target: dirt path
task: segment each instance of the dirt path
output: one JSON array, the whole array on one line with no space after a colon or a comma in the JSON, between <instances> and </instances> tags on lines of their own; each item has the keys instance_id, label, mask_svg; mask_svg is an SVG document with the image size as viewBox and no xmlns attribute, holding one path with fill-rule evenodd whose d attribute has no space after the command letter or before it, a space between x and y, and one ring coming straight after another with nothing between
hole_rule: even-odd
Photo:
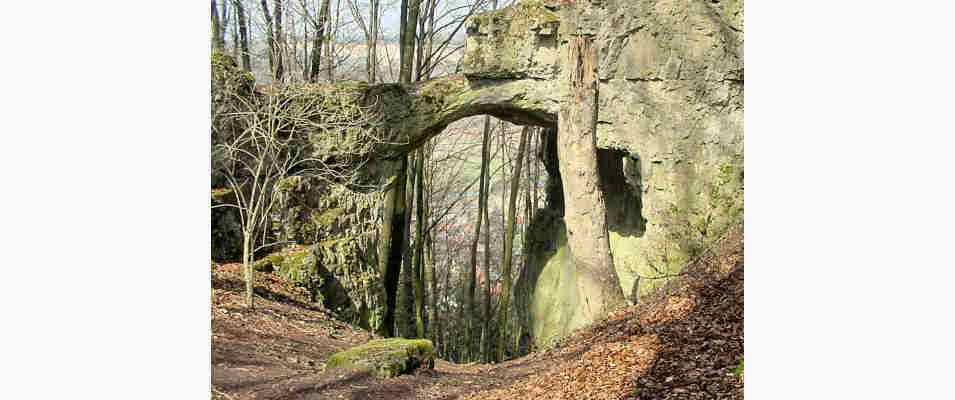
<instances>
[{"instance_id":1,"label":"dirt path","mask_svg":"<svg viewBox=\"0 0 955 400\"><path fill-rule=\"evenodd\" d=\"M243 287L240 266L236 264L225 264L213 268L212 349L213 398L225 399L452 399L481 390L492 389L544 370L556 364L556 360L527 357L496 365L478 364L463 365L437 360L434 370L423 369L414 374L380 380L358 371L324 371L323 366L328 357L336 352L373 339L373 335L335 320L326 310L307 304L305 294L270 274L259 274L256 290L256 309L253 313L245 309L242 300Z\"/></svg>"},{"instance_id":2,"label":"dirt path","mask_svg":"<svg viewBox=\"0 0 955 400\"><path fill-rule=\"evenodd\" d=\"M307 304L304 293L269 274L259 274L256 311L250 312L243 307L240 266L233 264L213 267L212 352L213 399L465 399L474 400L539 399L557 400L568 399L742 399L742 378L733 371L742 361L743 333L743 245L741 236L726 243L719 257L704 258L686 268L683 275L638 305L615 312L605 320L573 334L555 348L499 364L478 364L460 365L437 359L434 369L388 379L378 379L360 371L324 370L324 363L333 353L375 338L371 334L335 320L328 311Z\"/></svg>"}]
</instances>

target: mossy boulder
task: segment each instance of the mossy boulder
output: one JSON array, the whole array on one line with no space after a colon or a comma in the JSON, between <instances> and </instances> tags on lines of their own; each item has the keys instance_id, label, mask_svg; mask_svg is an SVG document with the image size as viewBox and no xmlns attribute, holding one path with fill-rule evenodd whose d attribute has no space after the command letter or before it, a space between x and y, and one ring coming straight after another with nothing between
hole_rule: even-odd
<instances>
[{"instance_id":1,"label":"mossy boulder","mask_svg":"<svg viewBox=\"0 0 955 400\"><path fill-rule=\"evenodd\" d=\"M433 369L435 353L432 342L426 339L416 339L390 338L373 340L362 345L334 354L328 361L326 365L327 369L343 368L356 369L368 371L379 377L392 377L411 372L424 364Z\"/></svg>"},{"instance_id":2,"label":"mossy boulder","mask_svg":"<svg viewBox=\"0 0 955 400\"><path fill-rule=\"evenodd\" d=\"M304 288L308 293L311 301L320 303L344 320L350 322L357 322L357 308L339 277L332 273L323 265L315 251L315 246L293 245L274 253L264 256L253 264L254 270L262 272L271 272L300 287Z\"/></svg>"}]
</instances>

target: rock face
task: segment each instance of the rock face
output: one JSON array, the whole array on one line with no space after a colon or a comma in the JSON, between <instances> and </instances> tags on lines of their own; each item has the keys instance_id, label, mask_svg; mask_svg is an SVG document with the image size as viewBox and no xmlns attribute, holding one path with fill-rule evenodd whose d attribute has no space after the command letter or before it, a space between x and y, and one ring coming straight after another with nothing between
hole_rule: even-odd
<instances>
[{"instance_id":1,"label":"rock face","mask_svg":"<svg viewBox=\"0 0 955 400\"><path fill-rule=\"evenodd\" d=\"M376 182L376 160L407 153L457 119L485 113L516 123L555 127L560 103L567 95L566 75L567 43L571 33L592 35L598 58L598 94L597 129L598 169L607 206L611 250L620 284L631 302L660 284L711 243L728 226L743 219L743 5L741 1L601 0L526 0L509 7L473 16L467 23L467 40L461 74L408 86L347 83L334 90L348 95L373 112L369 125L385 139L370 152L362 164L370 182ZM542 346L592 321L580 312L579 294L572 290L576 272L567 243L555 135L551 129L542 139L549 151L543 156L549 176L547 209L539 209L532 223L532 261L516 282L515 302L533 342ZM344 218L348 213L335 214L336 206L318 206L307 211L288 208L283 211L298 216L285 221ZM311 224L291 225L284 234L304 243L313 234ZM212 81L247 88L245 78L216 78ZM354 266L360 258L350 256L336 262ZM336 151L349 154L350 149L326 149L333 158ZM214 108L223 106L212 89Z\"/></svg>"},{"instance_id":2,"label":"rock face","mask_svg":"<svg viewBox=\"0 0 955 400\"><path fill-rule=\"evenodd\" d=\"M227 205L233 203L232 190L221 188L212 190L211 195L211 214L212 220L211 233L212 237L211 254L214 261L221 262L242 260L242 230L239 213L236 209Z\"/></svg>"},{"instance_id":3,"label":"rock face","mask_svg":"<svg viewBox=\"0 0 955 400\"><path fill-rule=\"evenodd\" d=\"M742 1L589 1L586 12L578 13L555 2L530 1L472 18L463 69L470 79L538 79L538 86L552 89L527 92L528 98L545 92L549 99L535 99L531 102L555 106L568 90L562 75L566 70L566 44L570 33L579 32L592 35L599 50L598 167L608 208L612 252L620 283L631 301L660 284L716 238L732 222L742 220L743 136L743 106ZM574 283L577 279L562 218L563 209L554 143L544 158L550 176L548 209L538 211L532 226L532 263L519 277L516 302L534 342L541 347L591 321L581 311ZM494 52L506 55L498 58L487 56Z\"/></svg>"},{"instance_id":4,"label":"rock face","mask_svg":"<svg viewBox=\"0 0 955 400\"><path fill-rule=\"evenodd\" d=\"M308 287L317 300L346 320L368 329L376 328L380 322L384 301L380 275L376 267L377 254L375 250L377 227L375 214L380 203L380 192L358 193L337 185L330 185L318 179L296 176L287 178L277 185L278 205L272 215L273 234L276 240L294 243L309 249L311 263L306 272L310 276L302 283L319 282L323 284Z\"/></svg>"},{"instance_id":5,"label":"rock face","mask_svg":"<svg viewBox=\"0 0 955 400\"><path fill-rule=\"evenodd\" d=\"M257 253L256 270L279 274L307 290L313 301L320 302L344 320L372 330L380 323L384 300L375 258L376 212L381 197L379 193L352 191L340 185L330 185L327 176L299 175L285 178L273 186L276 203L269 211L266 243L278 243ZM271 93L254 92L251 77L240 70L229 57L216 54L212 57L213 143L213 206L236 203L231 190L221 188L226 184L223 171L229 166L216 152L216 145L230 140L237 129L242 129L241 120L230 116L233 111L242 111L243 104L263 98L279 99L293 108L318 100L330 117L373 123L377 121L354 118L363 92L369 86L360 82L333 86L312 85ZM347 165L350 159L342 163L343 155L353 150L374 147L364 143L357 143L362 136L348 131L337 132L338 138L312 130L300 135L296 149L308 153L311 159ZM239 215L234 207L217 207L212 210L212 225L213 259L217 261L236 261L241 258L242 235ZM360 155L354 158L361 160L367 158ZM235 177L240 181L248 177Z\"/></svg>"}]
</instances>

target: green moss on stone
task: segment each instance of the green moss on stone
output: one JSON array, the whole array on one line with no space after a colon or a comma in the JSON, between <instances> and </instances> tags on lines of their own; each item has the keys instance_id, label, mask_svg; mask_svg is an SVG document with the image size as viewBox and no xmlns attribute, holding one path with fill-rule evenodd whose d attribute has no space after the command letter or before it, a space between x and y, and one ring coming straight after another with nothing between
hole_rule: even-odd
<instances>
[{"instance_id":1,"label":"green moss on stone","mask_svg":"<svg viewBox=\"0 0 955 400\"><path fill-rule=\"evenodd\" d=\"M323 211L321 214L319 214L313 217L313 221L318 225L326 227L331 225L339 219L346 211L342 208L334 208Z\"/></svg>"},{"instance_id":2,"label":"green moss on stone","mask_svg":"<svg viewBox=\"0 0 955 400\"><path fill-rule=\"evenodd\" d=\"M311 292L321 282L316 272L316 260L310 248L305 246L295 246L268 255L258 260L253 263L253 268L258 271L265 272L273 272L298 286L304 287Z\"/></svg>"},{"instance_id":3,"label":"green moss on stone","mask_svg":"<svg viewBox=\"0 0 955 400\"><path fill-rule=\"evenodd\" d=\"M255 82L254 78L250 72L240 69L234 59L230 56L217 51L213 51L210 62L213 81L225 90L230 91L240 96L249 96L253 91Z\"/></svg>"},{"instance_id":4,"label":"green moss on stone","mask_svg":"<svg viewBox=\"0 0 955 400\"><path fill-rule=\"evenodd\" d=\"M364 370L371 372L379 377L392 377L412 371L422 365L426 364L432 369L435 355L432 341L425 339L415 339L391 338L374 340L364 344L335 354L330 357L326 365L328 369L344 368Z\"/></svg>"},{"instance_id":5,"label":"green moss on stone","mask_svg":"<svg viewBox=\"0 0 955 400\"><path fill-rule=\"evenodd\" d=\"M315 280L317 277L315 273L315 259L308 247L300 247L283 254L280 263L276 265L276 272L297 285L305 287L311 290L315 285Z\"/></svg>"},{"instance_id":6,"label":"green moss on stone","mask_svg":"<svg viewBox=\"0 0 955 400\"><path fill-rule=\"evenodd\" d=\"M469 21L469 29L477 28L480 34L469 36L469 44L462 60L462 66L465 74L497 79L526 77L531 72L535 49L541 45L539 34L545 31L556 31L555 27L559 24L560 19L558 14L545 7L542 1L524 1L499 10L491 11L472 16Z\"/></svg>"}]
</instances>

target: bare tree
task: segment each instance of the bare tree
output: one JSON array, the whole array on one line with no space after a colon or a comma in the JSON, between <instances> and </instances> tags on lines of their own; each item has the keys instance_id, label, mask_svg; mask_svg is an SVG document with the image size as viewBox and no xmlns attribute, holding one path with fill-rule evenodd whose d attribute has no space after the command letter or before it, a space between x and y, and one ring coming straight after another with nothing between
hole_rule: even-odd
<instances>
[{"instance_id":1,"label":"bare tree","mask_svg":"<svg viewBox=\"0 0 955 400\"><path fill-rule=\"evenodd\" d=\"M225 175L236 202L227 206L238 208L243 237L243 263L246 285L246 303L253 308L253 278L252 261L256 252L276 244L268 242L268 216L278 201L274 187L279 182L291 176L304 176L320 179L332 184L354 184L358 178L358 172L353 167L357 161L360 165L368 160L349 159L349 155L363 157L381 142L376 135L378 122L366 106L335 92L319 93L282 89L276 93L249 97L233 94L228 104L236 104L231 110L222 111L236 123L222 125L232 130L228 140L215 146L215 150L222 154L228 167ZM357 139L355 147L324 158L313 157L306 143L310 132L323 132L315 145L324 146L351 138ZM334 104L335 113L328 112L329 104ZM214 115L214 120L222 118Z\"/></svg>"},{"instance_id":2,"label":"bare tree","mask_svg":"<svg viewBox=\"0 0 955 400\"><path fill-rule=\"evenodd\" d=\"M405 203L407 207L402 226L403 238L401 274L400 293L397 316L400 335L404 337L411 337L415 336L414 306L415 300L414 287L415 275L413 271L414 267L414 254L411 248L411 224L413 212L407 209L413 208L415 189L415 174L406 176ZM417 153L413 153L408 156L408 167L405 171L415 171L417 160Z\"/></svg>"},{"instance_id":3,"label":"bare tree","mask_svg":"<svg viewBox=\"0 0 955 400\"><path fill-rule=\"evenodd\" d=\"M314 33L310 66L310 71L307 79L311 82L316 82L319 76L321 64L321 58L325 40L327 23L330 7L330 0L322 0L317 11L317 18L311 18L313 25Z\"/></svg>"},{"instance_id":4,"label":"bare tree","mask_svg":"<svg viewBox=\"0 0 955 400\"><path fill-rule=\"evenodd\" d=\"M246 71L251 71L251 65L249 49L249 43L248 24L246 18L245 10L241 0L233 0L233 5L236 10L237 18L237 22L240 38L241 55L242 69Z\"/></svg>"},{"instance_id":5,"label":"bare tree","mask_svg":"<svg viewBox=\"0 0 955 400\"><path fill-rule=\"evenodd\" d=\"M232 12L227 15L232 19L231 28L232 53L232 57L237 60L241 59L240 49L239 30L238 18L236 12L235 8L233 8ZM226 24L227 29L230 24Z\"/></svg>"},{"instance_id":6,"label":"bare tree","mask_svg":"<svg viewBox=\"0 0 955 400\"><path fill-rule=\"evenodd\" d=\"M377 47L380 24L379 17L380 0L370 0L369 37L368 41L367 66L368 81L371 83L375 83L377 79L378 60Z\"/></svg>"},{"instance_id":7,"label":"bare tree","mask_svg":"<svg viewBox=\"0 0 955 400\"><path fill-rule=\"evenodd\" d=\"M475 229L474 238L471 244L470 253L470 267L465 284L467 288L465 294L465 304L467 304L467 324L464 340L467 355L473 347L473 322L477 320L476 290L477 250L480 239L481 230L484 218L483 212L486 207L487 196L485 183L487 174L490 132L490 126L485 123L482 142L482 155L480 171L479 203L475 223ZM460 312L462 321L464 318L464 308L462 307Z\"/></svg>"},{"instance_id":8,"label":"bare tree","mask_svg":"<svg viewBox=\"0 0 955 400\"><path fill-rule=\"evenodd\" d=\"M273 21L271 13L268 7L267 0L260 0L260 4L266 25L265 31L266 35L266 41L268 45L268 53L267 51L270 71L274 80L276 68L276 49L273 28Z\"/></svg>"},{"instance_id":9,"label":"bare tree","mask_svg":"<svg viewBox=\"0 0 955 400\"><path fill-rule=\"evenodd\" d=\"M525 126L522 130L521 139L515 159L516 163L512 176L508 202L506 227L504 245L504 252L501 273L503 278L499 311L498 340L496 360L500 361L504 359L507 320L508 316L508 306L511 283L511 269L515 226L516 202L520 183L523 160L527 145L530 127Z\"/></svg>"},{"instance_id":10,"label":"bare tree","mask_svg":"<svg viewBox=\"0 0 955 400\"><path fill-rule=\"evenodd\" d=\"M394 183L386 190L382 229L379 244L380 266L386 278L385 284L386 298L385 325L400 324L395 320L401 264L407 251L407 229L410 221L406 217L406 193L408 160L407 156L401 156L395 161L389 163ZM411 84L412 62L411 58L413 49L416 23L410 22L408 0L401 0L401 61L399 74L401 84ZM394 327L384 327L393 335ZM417 11L413 11L414 21L417 17ZM412 0L416 6L419 0ZM404 264L409 267L410 262Z\"/></svg>"},{"instance_id":11,"label":"bare tree","mask_svg":"<svg viewBox=\"0 0 955 400\"><path fill-rule=\"evenodd\" d=\"M416 333L416 337L421 338L425 338L425 317L424 312L425 302L423 266L424 258L424 226L425 222L424 213L424 205L423 190L424 182L423 175L425 160L424 147L420 147L417 151L415 167L415 191L414 189L416 212L415 218L414 265L414 312Z\"/></svg>"},{"instance_id":12,"label":"bare tree","mask_svg":"<svg viewBox=\"0 0 955 400\"><path fill-rule=\"evenodd\" d=\"M385 190L382 213L382 223L379 238L379 270L384 278L384 286L386 298L386 306L379 334L388 337L395 336L395 319L402 258L402 250L404 246L405 206L405 197L407 157L400 157L396 162L385 162L385 167L393 172L390 181Z\"/></svg>"},{"instance_id":13,"label":"bare tree","mask_svg":"<svg viewBox=\"0 0 955 400\"><path fill-rule=\"evenodd\" d=\"M334 21L329 29L328 39L325 43L326 49L326 71L329 82L334 82L336 69L337 65L336 60L337 50L336 39L338 35L338 30L341 25L340 23L341 7L341 0L337 0L335 10ZM328 18L332 18L330 14Z\"/></svg>"},{"instance_id":14,"label":"bare tree","mask_svg":"<svg viewBox=\"0 0 955 400\"><path fill-rule=\"evenodd\" d=\"M211 0L212 37L213 48L218 51L222 51L224 47L223 38L223 28L221 24L216 0Z\"/></svg>"},{"instance_id":15,"label":"bare tree","mask_svg":"<svg viewBox=\"0 0 955 400\"><path fill-rule=\"evenodd\" d=\"M284 68L285 46L285 38L283 26L283 19L284 9L282 0L273 0L273 6L275 30L273 39L274 43L273 51L275 52L275 59L276 63L274 73L275 81L279 82L283 82L285 67Z\"/></svg>"},{"instance_id":16,"label":"bare tree","mask_svg":"<svg viewBox=\"0 0 955 400\"><path fill-rule=\"evenodd\" d=\"M488 359L488 334L489 322L491 317L490 302L490 257L491 253L490 248L490 240L491 225L489 215L489 203L488 198L490 190L491 180L491 176L486 176L485 183L485 200L483 208L483 217L487 226L484 230L484 256L483 265L485 289L485 296L483 296L485 301L483 313L480 314L482 319L481 342L480 355L484 361Z\"/></svg>"}]
</instances>

